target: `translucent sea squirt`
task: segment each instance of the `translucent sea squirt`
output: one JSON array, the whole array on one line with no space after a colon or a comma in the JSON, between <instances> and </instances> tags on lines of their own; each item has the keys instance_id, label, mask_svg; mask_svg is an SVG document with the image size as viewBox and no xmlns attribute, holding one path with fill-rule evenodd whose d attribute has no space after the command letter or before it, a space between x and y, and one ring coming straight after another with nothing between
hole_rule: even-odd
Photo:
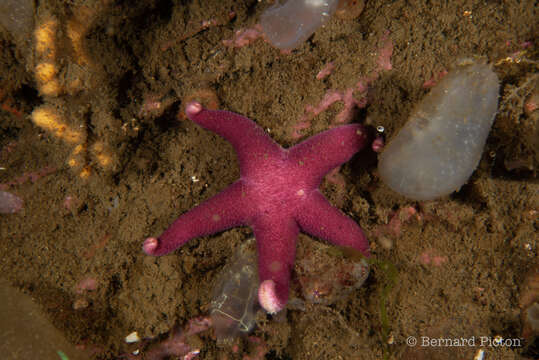
<instances>
[{"instance_id":1,"label":"translucent sea squirt","mask_svg":"<svg viewBox=\"0 0 539 360\"><path fill-rule=\"evenodd\" d=\"M338 0L289 0L284 4L277 3L269 8L262 14L260 22L266 39L274 46L282 50L291 50L297 47L306 40L334 14L337 8Z\"/></svg>"},{"instance_id":2,"label":"translucent sea squirt","mask_svg":"<svg viewBox=\"0 0 539 360\"><path fill-rule=\"evenodd\" d=\"M255 315L258 304L257 301L257 294L259 282L254 244L255 244L254 237L243 243L229 264L227 264L217 279L213 291L210 315L216 335L218 345L230 343L241 333L249 333L255 327Z\"/></svg>"},{"instance_id":3,"label":"translucent sea squirt","mask_svg":"<svg viewBox=\"0 0 539 360\"><path fill-rule=\"evenodd\" d=\"M419 104L401 130L389 143L381 154L378 169L382 180L393 190L409 198L416 200L428 200L449 194L459 189L469 178L479 163L487 137L494 120L497 109L499 88L499 81L497 76L487 64L474 64L460 65L448 73Z\"/></svg>"}]
</instances>

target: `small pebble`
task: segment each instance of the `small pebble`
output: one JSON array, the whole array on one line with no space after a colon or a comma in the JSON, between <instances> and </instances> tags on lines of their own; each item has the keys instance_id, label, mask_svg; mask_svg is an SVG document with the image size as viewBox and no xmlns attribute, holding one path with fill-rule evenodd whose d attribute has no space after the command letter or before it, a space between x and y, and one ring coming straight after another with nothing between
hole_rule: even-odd
<instances>
[{"instance_id":1,"label":"small pebble","mask_svg":"<svg viewBox=\"0 0 539 360\"><path fill-rule=\"evenodd\" d=\"M137 332L136 331L131 333L125 337L125 342L128 343L132 343L139 342L140 340L140 338Z\"/></svg>"}]
</instances>

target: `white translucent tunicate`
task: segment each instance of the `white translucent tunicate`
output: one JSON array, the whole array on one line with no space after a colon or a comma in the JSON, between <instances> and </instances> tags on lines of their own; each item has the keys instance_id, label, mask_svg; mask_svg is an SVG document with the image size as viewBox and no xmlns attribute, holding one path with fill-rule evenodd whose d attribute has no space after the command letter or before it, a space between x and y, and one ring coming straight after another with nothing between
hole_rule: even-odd
<instances>
[{"instance_id":1,"label":"white translucent tunicate","mask_svg":"<svg viewBox=\"0 0 539 360\"><path fill-rule=\"evenodd\" d=\"M242 244L230 263L225 266L217 279L213 290L210 315L215 332L218 344L224 344L232 342L241 332L246 333L250 332L255 327L255 316L257 304L257 295L259 283L254 237Z\"/></svg>"},{"instance_id":2,"label":"white translucent tunicate","mask_svg":"<svg viewBox=\"0 0 539 360\"><path fill-rule=\"evenodd\" d=\"M461 65L448 73L420 103L411 115L408 121L400 131L389 143L381 154L378 168L382 180L393 190L407 197L417 200L427 200L446 195L460 188L469 178L478 164L497 110L499 83L498 78L489 65L482 64Z\"/></svg>"},{"instance_id":3,"label":"white translucent tunicate","mask_svg":"<svg viewBox=\"0 0 539 360\"><path fill-rule=\"evenodd\" d=\"M333 15L337 8L338 0L289 0L284 4L277 3L269 8L262 14L260 22L266 39L274 46L283 50L290 50L295 48L307 39Z\"/></svg>"}]
</instances>

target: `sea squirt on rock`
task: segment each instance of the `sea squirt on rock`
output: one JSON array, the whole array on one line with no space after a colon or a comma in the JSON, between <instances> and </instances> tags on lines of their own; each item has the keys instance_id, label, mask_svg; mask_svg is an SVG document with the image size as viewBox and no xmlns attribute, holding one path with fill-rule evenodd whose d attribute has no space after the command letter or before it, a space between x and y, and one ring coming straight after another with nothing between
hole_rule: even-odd
<instances>
[{"instance_id":1,"label":"sea squirt on rock","mask_svg":"<svg viewBox=\"0 0 539 360\"><path fill-rule=\"evenodd\" d=\"M338 4L338 0L289 0L281 6L278 2L269 8L262 14L260 22L266 39L274 46L282 50L292 50L306 40L335 13Z\"/></svg>"},{"instance_id":2,"label":"sea squirt on rock","mask_svg":"<svg viewBox=\"0 0 539 360\"><path fill-rule=\"evenodd\" d=\"M240 333L248 333L254 329L255 323L255 314L258 307L257 296L259 281L254 238L250 238L241 245L236 253L225 267L217 278L213 290L210 315L215 332L218 345L231 344Z\"/></svg>"},{"instance_id":3,"label":"sea squirt on rock","mask_svg":"<svg viewBox=\"0 0 539 360\"><path fill-rule=\"evenodd\" d=\"M388 144L381 155L378 167L381 179L393 190L409 198L416 200L428 200L447 195L461 187L469 178L478 164L497 110L499 87L499 80L489 65L473 63L459 66L447 74L420 103L412 113L408 121L400 131Z\"/></svg>"}]
</instances>

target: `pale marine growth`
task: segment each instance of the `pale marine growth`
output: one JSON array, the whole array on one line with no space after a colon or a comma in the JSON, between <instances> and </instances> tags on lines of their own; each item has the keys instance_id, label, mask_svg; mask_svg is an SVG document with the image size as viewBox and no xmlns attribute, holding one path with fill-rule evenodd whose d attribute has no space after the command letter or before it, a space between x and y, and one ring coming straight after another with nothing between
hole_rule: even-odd
<instances>
[{"instance_id":1,"label":"pale marine growth","mask_svg":"<svg viewBox=\"0 0 539 360\"><path fill-rule=\"evenodd\" d=\"M393 190L409 198L416 200L428 200L447 195L459 189L469 178L479 163L488 135L496 114L498 102L499 80L489 65L473 63L457 67L448 73L419 104L398 134L391 139L381 154L378 168L382 180Z\"/></svg>"},{"instance_id":2,"label":"pale marine growth","mask_svg":"<svg viewBox=\"0 0 539 360\"><path fill-rule=\"evenodd\" d=\"M257 308L257 295L259 282L256 259L256 254L254 246L255 242L254 238L250 238L240 246L236 253L229 263L225 266L216 280L213 290L210 315L215 332L218 344L230 343L241 333L249 333L255 327L255 315Z\"/></svg>"},{"instance_id":3,"label":"pale marine growth","mask_svg":"<svg viewBox=\"0 0 539 360\"><path fill-rule=\"evenodd\" d=\"M337 8L339 0L290 0L282 5L278 2L268 9L262 14L260 22L264 34L267 40L274 46L282 50L291 50L297 47L306 40L320 27L324 25L335 12Z\"/></svg>"}]
</instances>

